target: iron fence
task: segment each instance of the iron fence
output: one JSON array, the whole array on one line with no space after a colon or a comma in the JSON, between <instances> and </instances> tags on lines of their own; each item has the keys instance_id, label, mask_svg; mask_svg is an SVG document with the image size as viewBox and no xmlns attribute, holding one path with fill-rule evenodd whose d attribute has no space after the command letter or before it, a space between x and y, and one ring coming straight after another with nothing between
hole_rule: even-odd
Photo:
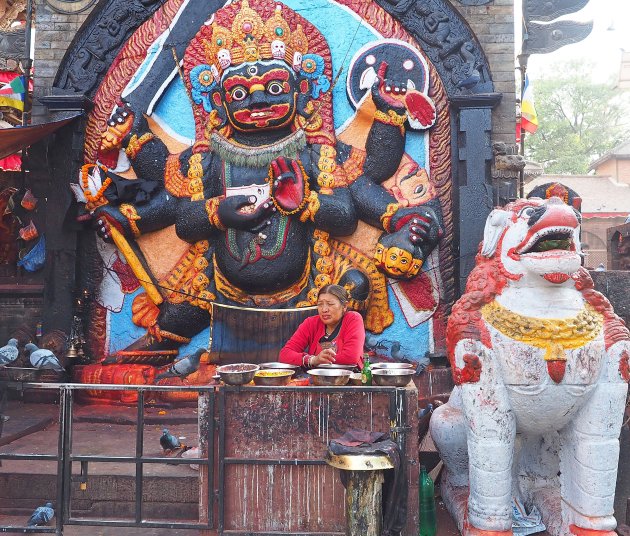
<instances>
[{"instance_id":1,"label":"iron fence","mask_svg":"<svg viewBox=\"0 0 630 536\"><path fill-rule=\"evenodd\" d=\"M204 480L207 485L206 497L213 497L214 449L207 446L213 445L215 428L209 424L208 417L214 414L215 389L210 386L169 386L105 385L28 383L16 382L0 382L2 393L0 400L0 414L4 414L7 401L7 393L12 390L21 391L31 390L58 391L59 401L59 428L56 454L25 454L0 452L0 460L19 460L48 461L57 462L55 526L30 527L0 526L0 533L50 533L63 535L64 525L90 526L210 530L215 524L212 501L200 500L199 523L191 523L151 520L145 520L143 514L143 466L150 464L198 464L200 477L204 473L208 475ZM137 393L135 432L135 451L133 456L109 456L77 455L73 453L73 425L74 393L81 390L133 391ZM197 427L199 442L199 458L172 458L148 456L144 455L145 401L147 392L198 392ZM81 518L73 515L71 485L73 478L72 470L73 462L79 462L81 469L80 478L87 478L89 463L114 463L135 465L134 483L135 511L134 519L123 519Z\"/></svg>"},{"instance_id":2,"label":"iron fence","mask_svg":"<svg viewBox=\"0 0 630 536\"><path fill-rule=\"evenodd\" d=\"M278 392L311 393L318 396L341 395L349 388L339 387L265 387L195 386L177 387L149 385L48 384L43 383L0 382L0 415L4 413L8 390L40 390L44 391L57 390L59 398L59 427L56 454L24 454L0 452L0 466L3 460L28 460L57 462L55 527L28 527L0 526L0 532L47 533L63 535L64 526L123 527L158 529L187 529L205 531L209 534L251 536L271 533L228 529L225 525L226 468L235 465L296 466L325 465L323 459L306 458L284 459L265 459L236 455L226 449L226 427L230 417L225 413L231 397ZM132 391L137 393L135 429L135 449L133 456L103 456L76 454L73 450L73 424L75 393L82 390L97 390ZM198 458L180 458L148 456L144 454L145 413L147 394L157 392L198 392L197 413L197 429L199 445ZM73 463L80 464L79 482L87 480L89 463L115 463L135 465L134 478L135 515L133 519L120 519L86 518L73 515L72 502ZM143 467L152 464L194 464L199 464L199 519L197 523L154 520L145 520L144 509ZM407 437L412 428L410 422L413 417L407 409L406 388L378 387L353 387L351 392L385 397L388 402L385 410L390 435L398 444L402 452L406 451ZM292 532L282 533L309 536L342 536L342 532ZM2 419L0 419L0 438L2 431Z\"/></svg>"}]
</instances>

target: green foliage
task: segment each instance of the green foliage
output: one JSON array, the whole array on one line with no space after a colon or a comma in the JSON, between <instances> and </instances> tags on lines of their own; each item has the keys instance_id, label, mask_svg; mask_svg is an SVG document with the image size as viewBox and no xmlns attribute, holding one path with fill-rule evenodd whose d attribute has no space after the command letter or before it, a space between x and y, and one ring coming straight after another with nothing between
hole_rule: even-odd
<instances>
[{"instance_id":1,"label":"green foliage","mask_svg":"<svg viewBox=\"0 0 630 536\"><path fill-rule=\"evenodd\" d=\"M543 165L546 173L567 174L586 174L591 163L630 137L630 103L628 92L615 87L616 81L592 82L593 66L576 61L556 66L553 75L532 82L535 94L535 103L539 124L537 132L533 135L525 134L525 153L527 158Z\"/></svg>"}]
</instances>

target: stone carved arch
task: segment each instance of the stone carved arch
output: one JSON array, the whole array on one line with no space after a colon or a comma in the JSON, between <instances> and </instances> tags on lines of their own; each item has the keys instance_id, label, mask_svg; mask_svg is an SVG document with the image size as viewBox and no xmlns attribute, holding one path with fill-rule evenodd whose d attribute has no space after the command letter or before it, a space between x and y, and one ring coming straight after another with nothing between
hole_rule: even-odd
<instances>
[{"instance_id":1,"label":"stone carved arch","mask_svg":"<svg viewBox=\"0 0 630 536\"><path fill-rule=\"evenodd\" d=\"M376 4L380 6L396 20L416 39L438 71L450 98L458 96L492 93L494 89L488 61L479 42L468 24L446 0L375 0ZM97 5L69 47L59 68L53 87L58 90L80 93L88 97L93 97L101 79L118 54L124 44L137 28L164 4L158 0L102 0ZM189 26L195 28L204 21L208 14L220 8L225 3L218 0L203 3L195 2L191 3ZM179 40L173 44L180 58L186 45Z\"/></svg>"}]
</instances>

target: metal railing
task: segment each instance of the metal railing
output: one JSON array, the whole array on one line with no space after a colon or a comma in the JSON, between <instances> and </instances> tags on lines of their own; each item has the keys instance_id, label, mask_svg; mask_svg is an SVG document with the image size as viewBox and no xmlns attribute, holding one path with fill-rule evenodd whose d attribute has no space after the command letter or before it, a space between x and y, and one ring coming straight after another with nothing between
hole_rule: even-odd
<instances>
[{"instance_id":1,"label":"metal railing","mask_svg":"<svg viewBox=\"0 0 630 536\"><path fill-rule=\"evenodd\" d=\"M241 535L268 534L268 532L229 530L225 527L226 470L228 466L243 465L284 466L326 465L324 460L311 458L281 459L274 458L264 459L241 456L226 449L226 427L230 418L226 413L229 397L278 391L275 387L224 386L218 389L214 386L197 386L175 387L147 385L48 384L40 383L0 382L1 401L6 399L7 390L59 390L59 425L57 454L31 454L3 453L0 449L0 466L3 460L31 460L57 462L55 527L30 527L0 526L0 532L45 533L63 534L64 526L76 525L81 526L181 529L195 529L221 535ZM137 393L135 429L135 451L133 456L108 456L80 455L73 452L73 424L75 393L82 390L131 391ZM197 409L197 429L200 455L196 458L157 457L144 455L145 402L148 394L158 392L198 392ZM150 464L171 464L199 464L199 523L146 520L144 514L143 467ZM134 519L85 518L73 516L71 483L87 481L89 463L114 463L135 465L134 480ZM406 437L411 429L404 388L380 387L354 387L352 393L364 392L373 395L385 396L388 401L385 413L391 438L397 442L402 452L406 451ZM282 387L283 392L310 393L317 395L341 395L345 387ZM310 536L329 536L343 534L330 532L298 532ZM79 463L81 470L77 478L72 473L73 463ZM0 403L0 415L5 411Z\"/></svg>"},{"instance_id":2,"label":"metal railing","mask_svg":"<svg viewBox=\"0 0 630 536\"><path fill-rule=\"evenodd\" d=\"M62 535L65 525L208 530L214 528L213 500L199 500L199 523L191 523L153 520L148 522L143 515L143 466L150 464L198 464L200 468L199 475L208 474L204 479L208 486L206 498L215 496L212 489L214 462L213 455L214 431L213 421L215 390L210 386L197 386L117 385L25 383L19 382L0 382L1 397L0 414L4 413L8 391L13 390L19 391L34 390L57 390L59 394L59 426L57 454L40 454L0 453L0 465L3 460L21 461L25 460L57 462L55 514L54 526L33 527L17 526L0 526L0 533L51 533ZM72 454L74 395L79 390L133 391L137 393L136 414L135 452L133 456L101 456ZM145 397L148 392L169 392L173 393L198 392L197 428L199 441L199 458L156 457L144 456ZM72 494L71 485L73 481L72 468L73 462L81 463L81 478L86 478L89 463L114 463L135 465L134 487L135 513L134 519L110 519L73 517L72 512ZM200 495L205 495L200 488Z\"/></svg>"}]
</instances>

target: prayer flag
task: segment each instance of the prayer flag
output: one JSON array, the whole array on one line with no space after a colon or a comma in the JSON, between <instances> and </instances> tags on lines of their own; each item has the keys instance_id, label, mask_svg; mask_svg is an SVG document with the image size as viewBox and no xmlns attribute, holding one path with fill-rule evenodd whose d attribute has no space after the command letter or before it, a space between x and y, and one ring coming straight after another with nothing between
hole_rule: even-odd
<instances>
[{"instance_id":1,"label":"prayer flag","mask_svg":"<svg viewBox=\"0 0 630 536\"><path fill-rule=\"evenodd\" d=\"M538 127L538 120L534 104L534 99L533 90L529 82L527 74L525 77L525 82L521 102L521 129L531 134L535 133Z\"/></svg>"},{"instance_id":2,"label":"prayer flag","mask_svg":"<svg viewBox=\"0 0 630 536\"><path fill-rule=\"evenodd\" d=\"M9 83L3 84L0 88L0 95L9 95L14 94L25 93L25 87L21 76L17 76Z\"/></svg>"}]
</instances>

